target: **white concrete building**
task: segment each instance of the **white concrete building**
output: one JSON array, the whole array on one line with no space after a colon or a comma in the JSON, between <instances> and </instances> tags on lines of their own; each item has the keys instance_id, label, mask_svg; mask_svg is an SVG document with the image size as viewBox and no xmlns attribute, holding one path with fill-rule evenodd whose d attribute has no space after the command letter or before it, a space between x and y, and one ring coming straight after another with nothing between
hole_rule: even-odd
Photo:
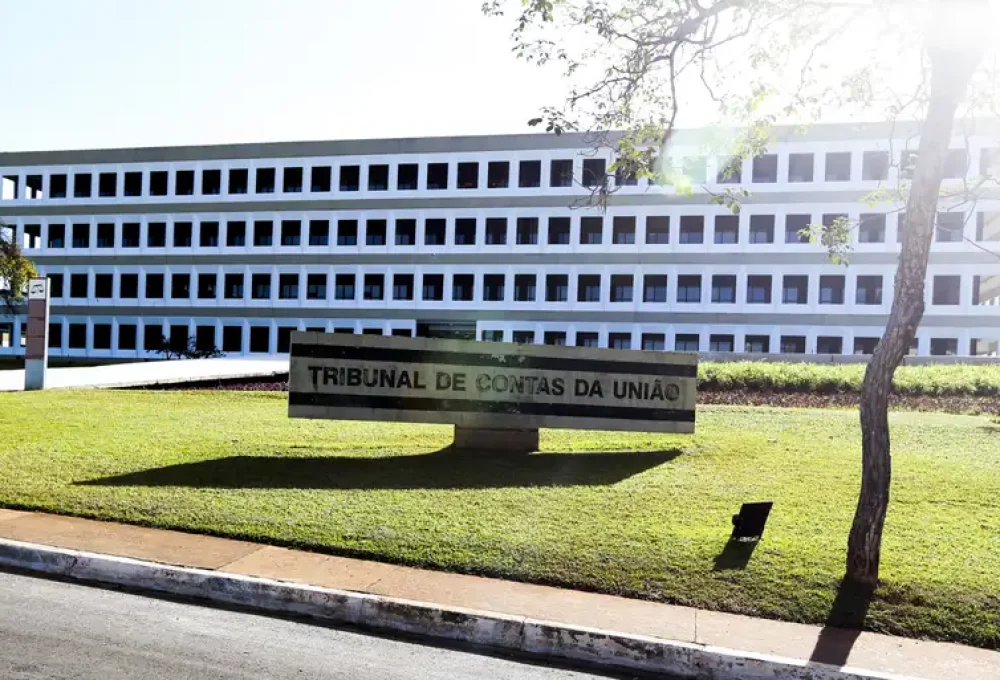
<instances>
[{"instance_id":1,"label":"white concrete building","mask_svg":"<svg viewBox=\"0 0 1000 680\"><path fill-rule=\"evenodd\" d=\"M894 203L866 204L863 197L883 186L895 187L918 140L900 126L816 126L804 134L782 129L768 155L745 161L738 177L717 176L726 159L713 156L706 131L678 131L668 155L692 177L693 193L623 179L606 212L577 206L590 176L603 176L612 158L593 152L583 135L530 135L316 142L0 154L0 215L53 286L51 357L131 359L151 357L162 337L181 344L190 337L235 357L286 353L292 328L387 334L456 335L488 340L723 352L834 354L870 353L881 333L891 304L903 206ZM928 272L927 307L914 352L920 355L997 355L1000 326L1000 191L982 189L975 204L943 201ZM980 176L1000 138L962 134L955 137L945 186L956 190ZM849 266L831 264L823 247L801 241L800 228L842 215L857 223ZM23 319L0 318L0 356L22 354ZM712 195L737 186L751 191L738 217L712 201Z\"/></svg>"}]
</instances>

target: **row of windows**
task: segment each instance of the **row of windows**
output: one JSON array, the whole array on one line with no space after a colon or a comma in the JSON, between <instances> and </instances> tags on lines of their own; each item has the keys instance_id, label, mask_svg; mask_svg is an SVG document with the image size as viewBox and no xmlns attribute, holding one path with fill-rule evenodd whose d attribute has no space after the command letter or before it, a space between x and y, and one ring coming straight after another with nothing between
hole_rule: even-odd
<instances>
[{"instance_id":1,"label":"row of windows","mask_svg":"<svg viewBox=\"0 0 1000 680\"><path fill-rule=\"evenodd\" d=\"M248 275L244 273L210 273L171 273L144 273L144 299L218 299L245 300ZM611 274L606 292L600 274L578 274L576 302L663 303L668 302L668 274ZM361 300L415 300L415 275L411 273L370 273L359 276L353 273L333 274L333 300L356 301L360 287ZM94 273L92 289L90 273L70 273L67 284L63 273L50 273L51 297L139 299L140 276L137 272L116 274L108 273ZM276 285L278 300L299 300L303 292L306 300L327 300L330 275L326 273L261 273L249 274L249 299L273 300ZM782 276L747 275L745 302L749 304L771 304L775 281L781 281L780 303L804 305L809 303L810 276L790 274ZM703 285L710 288L711 303L733 304L737 303L737 275L722 274L705 276L697 274L675 276L675 300L679 303L702 303ZM513 300L519 302L569 302L570 275L566 274L546 274L541 292L537 274L513 274ZM961 275L941 275L932 277L932 305L960 305ZM859 305L881 305L883 301L883 275L857 275L854 302ZM842 275L820 275L818 303L833 305L845 304L846 277ZM974 305L994 305L1000 295L1000 276L973 276L972 301ZM481 301L505 301L509 276L502 273L484 273L481 280ZM451 301L473 302L477 275L469 273L451 274ZM424 273L421 277L421 301L444 301L445 297L445 273Z\"/></svg>"},{"instance_id":2,"label":"row of windows","mask_svg":"<svg viewBox=\"0 0 1000 680\"><path fill-rule=\"evenodd\" d=\"M102 198L150 196L154 197L208 195L275 194L326 193L332 191L335 171L337 189L342 192L357 192L364 186L368 191L411 190L479 189L482 181L479 161L465 161L452 164L445 162L388 164L384 163L281 167L237 168L228 169L224 186L222 169L189 169L88 173L53 173L49 175L47 198ZM485 188L494 189L542 187L543 179L542 160L519 160L515 173L511 161L485 161ZM852 151L824 153L821 178L827 182L847 182L852 180ZM791 183L817 182L815 153L801 152L788 154L787 181ZM865 181L883 181L887 179L891 162L888 151L867 151L862 154L861 179ZM750 184L778 183L779 154L763 154L750 160ZM550 188L574 186L574 162L571 158L549 160L545 180ZM582 162L582 176L576 181L590 188L611 180L608 160L601 158L584 158ZM23 191L16 176L4 176L4 180L13 184L12 198L43 198L43 174L26 175ZM717 160L716 183L743 184L743 159L723 157ZM970 165L969 153L964 149L953 149L948 153L945 165L945 179L966 178ZM697 156L683 159L678 170L699 184L707 180L707 158ZM903 151L899 159L900 173L911 178L916 159L916 151ZM980 156L981 175L988 175L997 156L996 150L987 150ZM613 175L617 186L638 185L635 175L619 170Z\"/></svg>"},{"instance_id":3,"label":"row of windows","mask_svg":"<svg viewBox=\"0 0 1000 680\"><path fill-rule=\"evenodd\" d=\"M169 245L175 248L206 247L225 247L328 246L333 242L340 246L384 246L391 242L398 246L416 245L418 222L414 219L395 219L391 235L387 219L367 219L362 226L358 219L341 219L332 224L330 220L233 221L173 222ZM485 219L483 241L487 245L537 245L541 241L553 245L569 245L571 238L571 217L548 217L543 234L541 220L536 217L490 217ZM74 249L105 248L139 248L143 233L141 222L109 223L77 223L69 225L69 246ZM812 214L790 214L785 216L782 234L776 234L778 221L775 215L749 215L748 241L753 244L771 244L777 239L786 244L808 243ZM713 223L713 243L718 244L738 244L740 240L740 218L736 215L718 215L711 219L699 214L679 217L676 238L680 244L705 244L707 220ZM430 218L424 220L423 245L477 245L478 220L473 217L452 219ZM886 239L887 214L881 213L861 214L856 239L861 243L883 243ZM961 242L964 237L966 214L959 212L938 213L936 236L937 242ZM611 219L611 243L617 245L635 244L639 219L635 216L616 216ZM644 233L646 244L669 244L671 240L671 218L667 216L646 216ZM605 216L585 216L580 218L578 242L584 245L602 245L604 240ZM978 212L976 238L980 241L1000 241L1000 212ZM147 222L145 230L145 247L164 248L168 246L167 222ZM48 224L47 248L65 248L67 243L67 224ZM42 237L41 224L26 224L24 228L24 247L40 248ZM821 220L827 228L849 217L845 214L823 214ZM905 228L905 215L901 215L897 242ZM452 235L448 241L449 221Z\"/></svg>"},{"instance_id":4,"label":"row of windows","mask_svg":"<svg viewBox=\"0 0 1000 680\"><path fill-rule=\"evenodd\" d=\"M194 340L198 349L220 349L224 352L239 353L269 353L272 331L270 326L250 326L245 347L243 325L223 325L220 337L215 325L195 326ZM139 328L136 324L118 324L117 350L124 351L142 350L154 352L166 349L182 350L188 347L190 339L188 325L170 325L166 333L161 325L143 325L140 345ZM773 348L771 335L747 334L743 340L742 352L754 354L806 354L807 337L799 335L781 335ZM112 350L112 325L108 323L94 323L91 330L92 338L88 349L87 323L68 323L66 345L68 349ZM673 336L673 350L678 351L706 351L724 353L737 351L735 334L709 334L705 345L700 334L678 333ZM567 331L545 331L538 334L531 330L514 330L511 335L514 343L532 344L539 340L548 345L567 345ZM930 354L937 356L958 355L959 345L958 338L930 338ZM819 336L816 340L816 354L843 354L845 348L842 336ZM665 333L641 333L639 348L650 351L665 351L667 342ZM997 340L971 339L969 349L970 356L997 355ZM632 332L609 332L604 346L616 349L632 349ZM298 326L278 326L275 351L282 354L289 351L291 334ZM854 337L853 354L872 354L879 337ZM601 333L578 331L575 335L576 346L601 347ZM63 323L55 322L49 326L49 347L55 349L63 348ZM487 342L502 342L505 334L500 330L482 330L480 340ZM11 326L0 324L0 347L10 347ZM392 329L393 336L412 336L411 329ZM381 328L363 329L364 334L383 335ZM354 333L353 327L334 328L335 333ZM919 341L915 340L910 350L914 355L919 349ZM323 332L326 328L305 328L309 330Z\"/></svg>"}]
</instances>

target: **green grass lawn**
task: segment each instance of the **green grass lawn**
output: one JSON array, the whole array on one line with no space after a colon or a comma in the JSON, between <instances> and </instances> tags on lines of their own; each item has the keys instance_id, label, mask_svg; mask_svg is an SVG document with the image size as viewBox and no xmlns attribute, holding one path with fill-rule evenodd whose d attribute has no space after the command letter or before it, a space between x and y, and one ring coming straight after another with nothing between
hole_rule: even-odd
<instances>
[{"instance_id":1,"label":"green grass lawn","mask_svg":"<svg viewBox=\"0 0 1000 680\"><path fill-rule=\"evenodd\" d=\"M450 427L288 420L285 393L57 391L0 395L0 504L200 531L449 570L486 574L806 622L823 622L829 614L843 569L844 547L857 493L860 447L856 411L702 407L695 436L544 431L541 452L527 457L449 454ZM869 610L867 626L877 630L999 647L1000 639L1000 427L984 417L900 412L892 414L895 474L883 559L884 584ZM776 501L765 537L742 569L739 556L723 555L732 515L744 500Z\"/></svg>"}]
</instances>

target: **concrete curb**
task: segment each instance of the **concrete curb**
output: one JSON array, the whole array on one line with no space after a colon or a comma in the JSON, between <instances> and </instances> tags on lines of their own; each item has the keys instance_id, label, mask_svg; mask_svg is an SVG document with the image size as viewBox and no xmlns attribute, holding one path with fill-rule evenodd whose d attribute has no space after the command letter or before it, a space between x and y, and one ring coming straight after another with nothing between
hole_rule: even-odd
<instances>
[{"instance_id":1,"label":"concrete curb","mask_svg":"<svg viewBox=\"0 0 1000 680\"><path fill-rule=\"evenodd\" d=\"M0 566L67 578L198 599L273 613L291 614L378 631L410 634L543 658L556 658L612 671L630 671L717 680L742 680L753 678L812 680L902 680L902 676L831 666L707 646L571 626L487 612L440 607L436 605L199 569L181 567L0 539Z\"/></svg>"}]
</instances>

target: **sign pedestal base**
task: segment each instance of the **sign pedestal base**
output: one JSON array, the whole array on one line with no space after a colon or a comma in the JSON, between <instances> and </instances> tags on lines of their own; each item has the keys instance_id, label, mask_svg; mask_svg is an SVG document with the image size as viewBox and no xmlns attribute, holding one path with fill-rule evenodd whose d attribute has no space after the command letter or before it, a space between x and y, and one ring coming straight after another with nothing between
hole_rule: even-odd
<instances>
[{"instance_id":1,"label":"sign pedestal base","mask_svg":"<svg viewBox=\"0 0 1000 680\"><path fill-rule=\"evenodd\" d=\"M25 391L40 390L44 390L46 386L47 366L44 360L29 359L25 361Z\"/></svg>"},{"instance_id":2,"label":"sign pedestal base","mask_svg":"<svg viewBox=\"0 0 1000 680\"><path fill-rule=\"evenodd\" d=\"M475 428L464 427L455 425L453 447L458 450L468 451L481 450L493 452L529 453L539 450L539 429Z\"/></svg>"}]
</instances>

